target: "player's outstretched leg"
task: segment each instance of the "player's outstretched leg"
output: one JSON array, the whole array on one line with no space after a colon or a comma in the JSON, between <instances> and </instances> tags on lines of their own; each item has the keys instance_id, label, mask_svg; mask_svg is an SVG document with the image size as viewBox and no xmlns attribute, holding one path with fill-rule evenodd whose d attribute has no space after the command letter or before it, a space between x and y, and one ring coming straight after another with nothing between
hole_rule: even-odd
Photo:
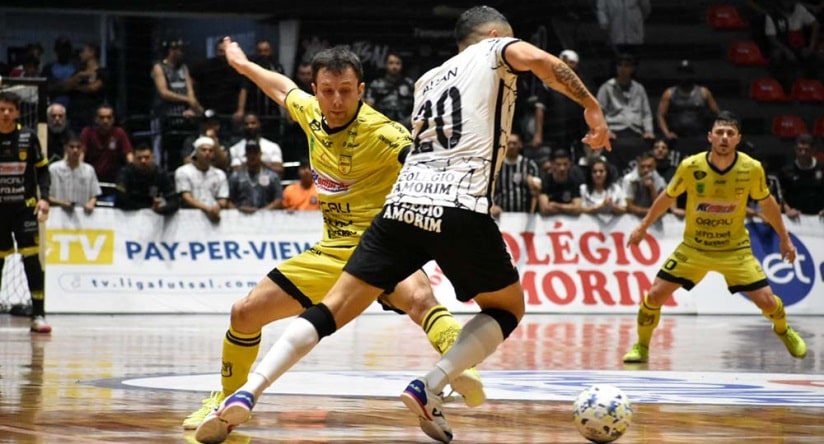
<instances>
[{"instance_id":1,"label":"player's outstretched leg","mask_svg":"<svg viewBox=\"0 0 824 444\"><path fill-rule=\"evenodd\" d=\"M432 346L442 355L450 349L457 339L461 331L461 325L443 305L436 305L426 313L421 324ZM485 403L486 397L480 374L473 366L465 371L449 382L452 389L461 395L466 405L470 407L475 407Z\"/></svg>"},{"instance_id":2,"label":"player's outstretched leg","mask_svg":"<svg viewBox=\"0 0 824 444\"><path fill-rule=\"evenodd\" d=\"M649 346L653 332L660 320L660 306L655 306L650 300L647 294L639 309L637 320L638 342L634 344L630 350L623 356L623 363L643 363L648 361L649 355Z\"/></svg>"}]
</instances>

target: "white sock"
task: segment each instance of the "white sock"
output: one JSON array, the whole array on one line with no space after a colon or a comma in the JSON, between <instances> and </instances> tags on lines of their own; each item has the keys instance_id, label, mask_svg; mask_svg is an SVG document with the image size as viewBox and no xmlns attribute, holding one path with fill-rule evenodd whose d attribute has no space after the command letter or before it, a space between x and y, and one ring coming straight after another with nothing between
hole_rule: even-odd
<instances>
[{"instance_id":1,"label":"white sock","mask_svg":"<svg viewBox=\"0 0 824 444\"><path fill-rule=\"evenodd\" d=\"M457 340L444 356L436 363L436 367L425 376L429 388L435 393L440 393L449 380L453 379L466 369L474 366L481 362L494 352L499 344L504 341L503 333L498 322L493 317L480 313L469 320L462 330Z\"/></svg>"},{"instance_id":2,"label":"white sock","mask_svg":"<svg viewBox=\"0 0 824 444\"><path fill-rule=\"evenodd\" d=\"M287 326L283 333L267 352L263 359L250 374L247 381L239 390L253 393L256 400L260 398L264 390L273 383L284 373L295 364L312 349L320 340L316 329L308 320L298 317Z\"/></svg>"}]
</instances>

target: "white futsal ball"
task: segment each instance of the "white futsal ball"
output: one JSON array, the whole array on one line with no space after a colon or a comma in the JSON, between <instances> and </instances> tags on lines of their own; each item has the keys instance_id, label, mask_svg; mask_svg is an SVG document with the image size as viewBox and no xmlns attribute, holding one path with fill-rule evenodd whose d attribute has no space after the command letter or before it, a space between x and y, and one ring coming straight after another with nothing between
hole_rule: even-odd
<instances>
[{"instance_id":1,"label":"white futsal ball","mask_svg":"<svg viewBox=\"0 0 824 444\"><path fill-rule=\"evenodd\" d=\"M606 443L614 441L623 435L629 427L632 417L632 408L629 398L618 388L612 385L598 384L586 389L579 394L574 403L573 418L576 428L587 439L596 443Z\"/></svg>"}]
</instances>

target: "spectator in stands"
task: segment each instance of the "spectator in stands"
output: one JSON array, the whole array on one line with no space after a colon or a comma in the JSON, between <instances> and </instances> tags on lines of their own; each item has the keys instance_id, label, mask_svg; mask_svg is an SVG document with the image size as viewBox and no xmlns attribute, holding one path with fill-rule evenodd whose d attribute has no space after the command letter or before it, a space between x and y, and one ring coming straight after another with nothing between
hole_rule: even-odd
<instances>
[{"instance_id":1,"label":"spectator in stands","mask_svg":"<svg viewBox=\"0 0 824 444\"><path fill-rule=\"evenodd\" d=\"M638 50L644 43L644 23L651 11L651 0L596 0L596 15L600 27L608 33L609 42L616 54L627 53L638 55Z\"/></svg>"},{"instance_id":2,"label":"spectator in stands","mask_svg":"<svg viewBox=\"0 0 824 444\"><path fill-rule=\"evenodd\" d=\"M201 120L201 127L200 131L187 137L183 142L180 156L183 164L190 163L195 152L194 141L203 136L212 138L215 143L215 147L212 162L213 166L227 172L230 170L231 161L227 142L222 131L223 126L220 119L213 110L205 110Z\"/></svg>"},{"instance_id":3,"label":"spectator in stands","mask_svg":"<svg viewBox=\"0 0 824 444\"><path fill-rule=\"evenodd\" d=\"M246 110L262 117L280 117L280 107L273 101L259 88L253 83L243 76L242 83L242 87L246 92L247 97L246 102ZM255 52L251 59L259 65L268 70L277 72L284 73L284 68L278 61L277 53L268 40L263 39L257 41L255 45ZM274 137L277 131L270 131Z\"/></svg>"},{"instance_id":4,"label":"spectator in stands","mask_svg":"<svg viewBox=\"0 0 824 444\"><path fill-rule=\"evenodd\" d=\"M653 117L645 88L638 82L633 80L636 64L634 56L627 54L623 54L618 57L616 64L616 76L602 84L598 91L597 96L605 115L609 127L613 150L607 155L609 159L619 170L622 175L633 168L632 162L642 153L648 151L650 142L654 139L653 126Z\"/></svg>"},{"instance_id":5,"label":"spectator in stands","mask_svg":"<svg viewBox=\"0 0 824 444\"><path fill-rule=\"evenodd\" d=\"M530 72L518 76L517 81L517 89L518 93L515 98L515 107L512 122L512 131L520 134L525 144L530 148L537 149L544 141L542 137L541 144L535 144L536 128L536 113L539 105L543 111L549 105L546 103L548 96L543 84L535 75ZM546 141L547 145L551 142Z\"/></svg>"},{"instance_id":6,"label":"spectator in stands","mask_svg":"<svg viewBox=\"0 0 824 444\"><path fill-rule=\"evenodd\" d=\"M280 143L284 161L291 162L296 162L308 155L308 143L306 134L298 124L292 120L288 112L285 112L283 133ZM294 78L296 83L300 89L310 94L314 94L312 87L312 82L313 76L311 62L307 61L302 61L297 67ZM281 178L297 179L297 175L288 177L282 175Z\"/></svg>"},{"instance_id":7,"label":"spectator in stands","mask_svg":"<svg viewBox=\"0 0 824 444\"><path fill-rule=\"evenodd\" d=\"M215 45L215 56L208 59L193 67L191 74L196 96L204 109L212 109L222 118L226 116L231 116L230 121L224 121L223 124L231 124L230 128L235 128L240 122L245 112L247 97L247 90L242 88L243 78L227 63L225 55L225 41L221 37Z\"/></svg>"},{"instance_id":8,"label":"spectator in stands","mask_svg":"<svg viewBox=\"0 0 824 444\"><path fill-rule=\"evenodd\" d=\"M521 155L523 143L519 134L515 133L510 133L502 168L495 182L494 202L490 210L490 215L496 218L503 212L510 212L533 213L537 208L537 200L541 190L540 170L535 162Z\"/></svg>"},{"instance_id":9,"label":"spectator in stands","mask_svg":"<svg viewBox=\"0 0 824 444\"><path fill-rule=\"evenodd\" d=\"M809 134L802 134L797 139L795 145L795 159L783 169L780 181L784 188L783 196L785 200L784 211L789 218L796 218L800 214L824 216L824 165L813 156L812 147L813 137Z\"/></svg>"},{"instance_id":10,"label":"spectator in stands","mask_svg":"<svg viewBox=\"0 0 824 444\"><path fill-rule=\"evenodd\" d=\"M676 171L680 158L680 153L670 150L668 141L664 138L658 138L653 144L652 154L656 162L656 170L666 183L669 183ZM675 201L670 209L671 213L680 218L685 217L686 193L682 193Z\"/></svg>"},{"instance_id":11,"label":"spectator in stands","mask_svg":"<svg viewBox=\"0 0 824 444\"><path fill-rule=\"evenodd\" d=\"M30 43L26 45L26 51L24 56L22 59L22 64L12 68L8 73L9 77L19 78L20 77L39 77L41 74L41 63L43 56L44 49L40 43Z\"/></svg>"},{"instance_id":12,"label":"spectator in stands","mask_svg":"<svg viewBox=\"0 0 824 444\"><path fill-rule=\"evenodd\" d=\"M66 108L61 103L53 103L47 107L47 125L48 129L47 138L47 154L50 162L62 160L64 152L64 147L67 142L71 132L68 128L68 124Z\"/></svg>"},{"instance_id":13,"label":"spectator in stands","mask_svg":"<svg viewBox=\"0 0 824 444\"><path fill-rule=\"evenodd\" d=\"M400 55L393 51L388 51L384 63L385 75L368 83L364 96L364 101L391 119L411 129L411 118L413 103L414 81L403 74L403 61Z\"/></svg>"},{"instance_id":14,"label":"spectator in stands","mask_svg":"<svg viewBox=\"0 0 824 444\"><path fill-rule=\"evenodd\" d=\"M611 214L616 215L626 213L626 200L621 186L618 182L614 169L603 159L597 159L590 166L589 173L586 179L586 182L580 185L581 205L581 212L588 214Z\"/></svg>"},{"instance_id":15,"label":"spectator in stands","mask_svg":"<svg viewBox=\"0 0 824 444\"><path fill-rule=\"evenodd\" d=\"M163 46L166 52L164 58L153 66L151 76L155 86L155 96L153 101L152 118L153 148L155 157L161 165L175 164L167 159L167 152L176 151L187 135L195 130L193 118L203 112L203 108L196 97L187 65L183 63L183 40L163 41Z\"/></svg>"},{"instance_id":16,"label":"spectator in stands","mask_svg":"<svg viewBox=\"0 0 824 444\"><path fill-rule=\"evenodd\" d=\"M813 14L799 0L779 0L773 8L769 9L765 18L764 33L767 39L771 73L788 90L799 75L816 79L819 70L824 62L824 53L818 51L820 24Z\"/></svg>"},{"instance_id":17,"label":"spectator in stands","mask_svg":"<svg viewBox=\"0 0 824 444\"><path fill-rule=\"evenodd\" d=\"M314 183L313 174L308 157L300 160L298 168L298 181L287 186L283 192L283 207L289 211L320 210L320 204L317 190Z\"/></svg>"},{"instance_id":18,"label":"spectator in stands","mask_svg":"<svg viewBox=\"0 0 824 444\"><path fill-rule=\"evenodd\" d=\"M227 177L225 172L212 166L212 159L215 147L214 139L207 137L201 137L195 141L194 145L196 150L192 163L183 165L175 170L175 181L176 189L180 196L184 208L193 208L202 210L210 220L215 223L220 222L220 211L229 206L229 186Z\"/></svg>"},{"instance_id":19,"label":"spectator in stands","mask_svg":"<svg viewBox=\"0 0 824 444\"><path fill-rule=\"evenodd\" d=\"M24 78L28 78L39 77L41 68L40 66L41 60L39 57L32 54L27 54L23 60L22 64L12 69L9 74L9 77Z\"/></svg>"},{"instance_id":20,"label":"spectator in stands","mask_svg":"<svg viewBox=\"0 0 824 444\"><path fill-rule=\"evenodd\" d=\"M656 162L656 170L661 177L668 183L674 175L677 168L679 156L670 150L668 142L666 139L660 138L653 143L652 154Z\"/></svg>"},{"instance_id":21,"label":"spectator in stands","mask_svg":"<svg viewBox=\"0 0 824 444\"><path fill-rule=\"evenodd\" d=\"M622 180L622 185L627 205L627 212L642 217L646 216L653 202L661 191L668 185L656 170L656 161L652 152L645 152L639 156L635 169L625 175Z\"/></svg>"},{"instance_id":22,"label":"spectator in stands","mask_svg":"<svg viewBox=\"0 0 824 444\"><path fill-rule=\"evenodd\" d=\"M541 215L565 214L574 215L580 213L581 203L580 188L581 182L573 179L570 173L572 162L570 153L564 149L556 149L552 155L552 172L542 178L542 191L538 199L538 205Z\"/></svg>"},{"instance_id":23,"label":"spectator in stands","mask_svg":"<svg viewBox=\"0 0 824 444\"><path fill-rule=\"evenodd\" d=\"M86 214L93 213L98 197L102 192L94 168L83 160L84 146L78 137L72 135L68 139L64 149L65 155L63 159L49 165L49 171L51 182L50 192L48 198L50 205L60 207L67 211L71 211L80 204Z\"/></svg>"},{"instance_id":24,"label":"spectator in stands","mask_svg":"<svg viewBox=\"0 0 824 444\"><path fill-rule=\"evenodd\" d=\"M69 79L70 95L72 114L72 129L79 133L84 127L93 125L96 108L107 102L106 97L106 90L108 78L106 69L101 66L99 60L100 49L98 45L93 43L87 43L80 53L80 66L78 71Z\"/></svg>"},{"instance_id":25,"label":"spectator in stands","mask_svg":"<svg viewBox=\"0 0 824 444\"><path fill-rule=\"evenodd\" d=\"M574 158L580 155L583 149L580 139L587 133L588 129L579 105L574 101L560 93L542 86L535 102L535 132L532 142L533 146L540 146L546 141L558 147L570 150ZM559 53L559 58L567 64L579 77L589 89L589 83L582 75L579 69L580 58L575 51L567 49Z\"/></svg>"},{"instance_id":26,"label":"spectator in stands","mask_svg":"<svg viewBox=\"0 0 824 444\"><path fill-rule=\"evenodd\" d=\"M661 97L656 115L659 128L665 137L681 155L688 156L707 149L707 142L706 128L711 126L715 116L719 111L718 106L711 92L707 87L697 84L693 65L687 60L682 60L677 67L678 83L666 89Z\"/></svg>"},{"instance_id":27,"label":"spectator in stands","mask_svg":"<svg viewBox=\"0 0 824 444\"><path fill-rule=\"evenodd\" d=\"M175 186L169 174L156 163L152 147L146 143L134 147L134 161L126 165L120 170L116 184L115 207L125 210L152 209L156 214L167 215L176 212L180 206L179 197L175 191Z\"/></svg>"},{"instance_id":28,"label":"spectator in stands","mask_svg":"<svg viewBox=\"0 0 824 444\"><path fill-rule=\"evenodd\" d=\"M128 136L123 128L115 125L115 114L111 105L105 104L97 107L94 126L84 128L81 134L81 139L86 150L85 161L94 167L100 182L112 184L116 182L118 174L121 168L133 160L132 146ZM113 189L103 195L113 200Z\"/></svg>"},{"instance_id":29,"label":"spectator in stands","mask_svg":"<svg viewBox=\"0 0 824 444\"><path fill-rule=\"evenodd\" d=\"M251 140L255 141L259 145L262 155L263 162L280 176L282 176L284 171L282 152L280 146L276 143L261 136L261 125L259 117L255 114L251 113L247 113L243 119L243 138L229 148L229 153L231 157L231 165L232 169L240 169L246 162L245 150L247 142Z\"/></svg>"},{"instance_id":30,"label":"spectator in stands","mask_svg":"<svg viewBox=\"0 0 824 444\"><path fill-rule=\"evenodd\" d=\"M56 57L56 61L44 66L41 75L47 79L48 85L48 94L50 103L59 103L69 109L71 85L70 80L77 71L77 66L73 58L73 49L72 44L69 38L65 36L60 36L55 41L54 46L54 50Z\"/></svg>"},{"instance_id":31,"label":"spectator in stands","mask_svg":"<svg viewBox=\"0 0 824 444\"><path fill-rule=\"evenodd\" d=\"M235 208L244 213L253 213L260 209L269 210L283 208L283 191L279 175L273 170L262 162L262 156L261 149L256 140L250 139L245 142L245 155L246 161L243 166L232 172L229 180L230 192L230 208Z\"/></svg>"},{"instance_id":32,"label":"spectator in stands","mask_svg":"<svg viewBox=\"0 0 824 444\"><path fill-rule=\"evenodd\" d=\"M540 177L542 178L551 173L552 167L552 156L553 150L551 146L547 145L536 148L531 148L531 146L526 146L524 149L524 157L533 160L538 167L540 172Z\"/></svg>"}]
</instances>

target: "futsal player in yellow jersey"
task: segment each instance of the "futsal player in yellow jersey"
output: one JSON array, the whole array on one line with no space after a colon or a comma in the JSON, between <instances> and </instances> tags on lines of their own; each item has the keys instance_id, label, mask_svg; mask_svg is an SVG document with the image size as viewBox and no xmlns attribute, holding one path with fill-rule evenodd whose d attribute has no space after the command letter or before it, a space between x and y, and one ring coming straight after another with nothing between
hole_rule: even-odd
<instances>
[{"instance_id":1,"label":"futsal player in yellow jersey","mask_svg":"<svg viewBox=\"0 0 824 444\"><path fill-rule=\"evenodd\" d=\"M804 339L788 325L782 300L774 294L761 267L753 254L745 221L748 196L759 202L765 219L778 234L782 258L791 262L795 260L796 252L782 218L780 208L770 193L762 165L747 155L735 150L741 139L739 119L733 114L726 111L719 113L708 136L711 147L710 151L693 155L682 161L666 190L659 195L646 217L630 235L629 243L637 245L644 237L649 226L665 213L679 195L686 191L687 196L684 237L682 242L664 263L640 307L638 315L638 341L623 357L625 363L647 362L651 337L659 321L661 306L672 293L680 287L689 290L711 270L722 273L731 293L743 292L760 308L764 316L773 323L773 330L793 357L805 358L807 349Z\"/></svg>"},{"instance_id":2,"label":"futsal player in yellow jersey","mask_svg":"<svg viewBox=\"0 0 824 444\"><path fill-rule=\"evenodd\" d=\"M303 91L289 78L250 62L238 45L227 38L227 60L237 71L251 79L272 99L285 108L307 135L311 167L323 217L323 237L311 249L278 265L246 296L233 304L229 328L224 337L222 359L222 390L204 401L202 407L183 421L184 430L197 428L196 439L207 436L209 441L217 441L211 431L198 428L209 413L213 411L227 395L233 393L246 383L259 349L262 327L276 320L301 314L321 301L335 282L366 229L381 209L397 177L412 140L407 129L360 101L365 88L362 67L356 54L342 46L321 51L312 58L314 96ZM445 307L437 303L425 272L418 270L378 300L384 307L405 313L424 329L433 347L441 354L449 350L462 328ZM484 402L485 396L477 371L471 368L452 384L452 388L463 396L467 405L474 406Z\"/></svg>"}]
</instances>

